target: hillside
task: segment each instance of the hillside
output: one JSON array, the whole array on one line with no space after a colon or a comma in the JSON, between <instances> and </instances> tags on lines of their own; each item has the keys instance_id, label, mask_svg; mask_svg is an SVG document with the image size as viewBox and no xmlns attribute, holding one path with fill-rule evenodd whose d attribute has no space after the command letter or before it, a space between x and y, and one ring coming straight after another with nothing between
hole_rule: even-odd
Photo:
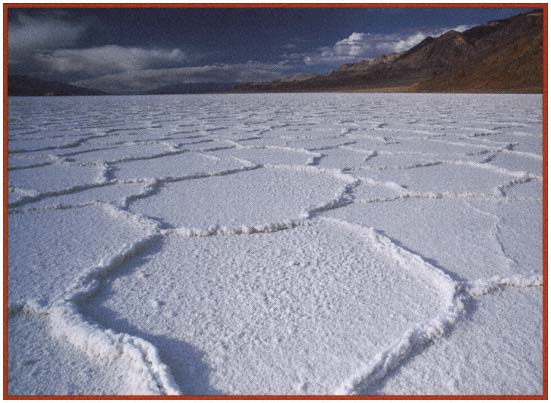
<instances>
[{"instance_id":1,"label":"hillside","mask_svg":"<svg viewBox=\"0 0 551 403\"><path fill-rule=\"evenodd\" d=\"M58 82L42 80L22 75L10 75L8 78L8 96L65 96L88 95L107 95L103 92L99 91Z\"/></svg>"},{"instance_id":2,"label":"hillside","mask_svg":"<svg viewBox=\"0 0 551 403\"><path fill-rule=\"evenodd\" d=\"M402 53L396 53L357 63L344 65L329 74L312 76L299 80L295 78L263 83L247 83L235 87L235 92L291 92L314 91L366 91L427 92L542 92L542 43L543 17L541 9L477 26L464 32L450 31L436 38L428 37L412 48Z\"/></svg>"},{"instance_id":3,"label":"hillside","mask_svg":"<svg viewBox=\"0 0 551 403\"><path fill-rule=\"evenodd\" d=\"M182 83L163 86L147 92L147 94L155 95L164 94L194 94L225 93L230 91L238 83L228 83L208 82L204 83L196 82L190 83Z\"/></svg>"}]
</instances>

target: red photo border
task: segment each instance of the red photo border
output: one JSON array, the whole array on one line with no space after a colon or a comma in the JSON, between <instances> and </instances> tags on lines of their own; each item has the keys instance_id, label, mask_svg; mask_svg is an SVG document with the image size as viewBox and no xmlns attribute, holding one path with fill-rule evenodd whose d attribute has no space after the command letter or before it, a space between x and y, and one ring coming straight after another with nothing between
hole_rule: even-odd
<instances>
[{"instance_id":1,"label":"red photo border","mask_svg":"<svg viewBox=\"0 0 551 403\"><path fill-rule=\"evenodd\" d=\"M547 61L548 51L548 3L382 3L207 3L141 3L137 4L121 3L4 3L3 8L3 116L3 254L3 399L12 400L42 400L47 399L74 400L90 400L94 399L119 400L232 400L240 399L249 400L430 400L438 399L443 400L548 400L548 241L547 237L548 227L548 191L547 187L548 169L548 112L548 65ZM542 205L543 235L543 347L542 356L543 366L542 387L543 393L539 395L376 395L363 396L313 395L223 395L219 396L189 395L173 396L153 395L8 395L8 181L8 10L14 8L180 8L541 8L543 12L543 87L542 91L543 123L542 133L543 143L542 153L543 161L543 201Z\"/></svg>"}]
</instances>

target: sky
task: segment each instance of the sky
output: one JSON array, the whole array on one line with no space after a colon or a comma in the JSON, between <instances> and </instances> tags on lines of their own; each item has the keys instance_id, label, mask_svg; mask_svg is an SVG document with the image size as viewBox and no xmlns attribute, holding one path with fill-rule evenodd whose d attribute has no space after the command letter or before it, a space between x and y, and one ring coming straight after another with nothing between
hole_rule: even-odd
<instances>
[{"instance_id":1,"label":"sky","mask_svg":"<svg viewBox=\"0 0 551 403\"><path fill-rule=\"evenodd\" d=\"M405 51L429 36L437 36L451 29L462 31L479 24L525 12L530 9L476 9L400 8L378 9L361 8L347 9L173 9L10 9L8 16L8 74L24 74L43 79L63 82L116 94L146 92L160 87L189 82L233 82L269 81L299 74L314 74L328 72L344 64L373 58L385 54Z\"/></svg>"}]
</instances>

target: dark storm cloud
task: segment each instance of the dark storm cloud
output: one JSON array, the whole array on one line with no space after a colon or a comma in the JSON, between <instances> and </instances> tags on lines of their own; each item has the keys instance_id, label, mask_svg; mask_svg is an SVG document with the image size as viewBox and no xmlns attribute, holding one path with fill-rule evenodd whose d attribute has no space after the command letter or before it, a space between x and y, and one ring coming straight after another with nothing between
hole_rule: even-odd
<instances>
[{"instance_id":1,"label":"dark storm cloud","mask_svg":"<svg viewBox=\"0 0 551 403\"><path fill-rule=\"evenodd\" d=\"M9 44L9 58L10 64L19 62L23 60L31 57L36 53L58 48L72 46L84 32L87 28L87 24L76 22L68 21L55 15L35 17L24 14L18 14L13 21L9 22L8 30Z\"/></svg>"},{"instance_id":2,"label":"dark storm cloud","mask_svg":"<svg viewBox=\"0 0 551 403\"><path fill-rule=\"evenodd\" d=\"M192 56L179 49L149 49L134 47L126 47L115 45L105 45L107 46L79 49L57 49L51 52L36 54L36 60L53 72L62 73L74 73L79 72L90 76L94 76L155 68L162 68L180 65L184 62L192 59Z\"/></svg>"}]
</instances>

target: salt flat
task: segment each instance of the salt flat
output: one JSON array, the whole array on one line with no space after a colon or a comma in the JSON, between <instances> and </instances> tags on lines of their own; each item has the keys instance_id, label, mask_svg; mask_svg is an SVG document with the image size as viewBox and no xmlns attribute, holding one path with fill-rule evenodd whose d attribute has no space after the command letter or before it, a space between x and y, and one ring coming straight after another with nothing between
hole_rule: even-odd
<instances>
[{"instance_id":1,"label":"salt flat","mask_svg":"<svg viewBox=\"0 0 551 403\"><path fill-rule=\"evenodd\" d=\"M171 96L10 98L9 103L9 277L9 394L542 394L542 98L538 95L404 94L259 94Z\"/></svg>"}]
</instances>

